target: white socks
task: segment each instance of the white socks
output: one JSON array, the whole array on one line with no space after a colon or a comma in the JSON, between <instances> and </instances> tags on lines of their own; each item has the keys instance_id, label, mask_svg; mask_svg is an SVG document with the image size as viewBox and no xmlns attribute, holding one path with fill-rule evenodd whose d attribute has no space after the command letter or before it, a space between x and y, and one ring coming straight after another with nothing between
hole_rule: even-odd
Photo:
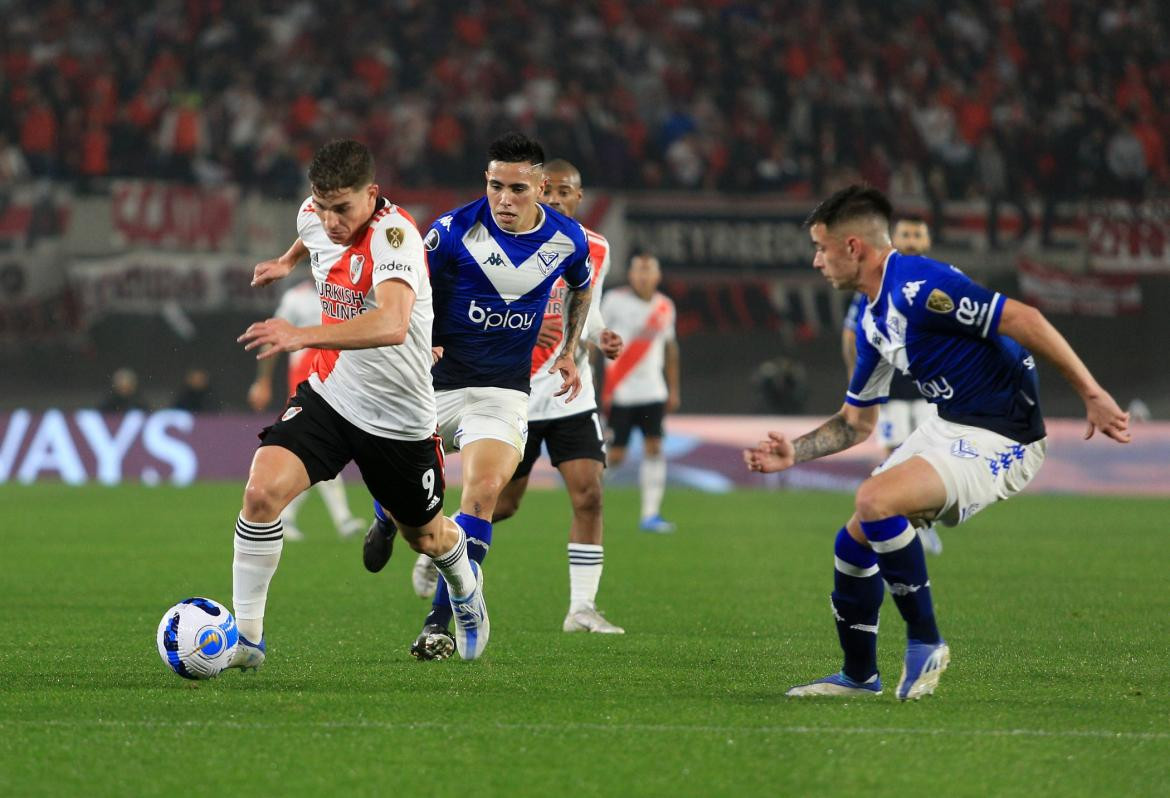
<instances>
[{"instance_id":1,"label":"white socks","mask_svg":"<svg viewBox=\"0 0 1170 798\"><path fill-rule=\"evenodd\" d=\"M467 539L465 534L459 526L449 519L444 519L444 523L452 523L459 531L459 536L456 545L449 551L431 559L446 581L450 595L453 599L466 599L474 592L477 582L467 554Z\"/></svg>"},{"instance_id":2,"label":"white socks","mask_svg":"<svg viewBox=\"0 0 1170 798\"><path fill-rule=\"evenodd\" d=\"M342 478L338 476L330 480L319 482L316 486L325 504L329 514L336 529L340 532L343 524L349 520L352 516L348 503Z\"/></svg>"},{"instance_id":3,"label":"white socks","mask_svg":"<svg viewBox=\"0 0 1170 798\"><path fill-rule=\"evenodd\" d=\"M594 607L603 568L603 546L599 544L574 543L570 541L568 548L570 583L570 613L586 608Z\"/></svg>"},{"instance_id":4,"label":"white socks","mask_svg":"<svg viewBox=\"0 0 1170 798\"><path fill-rule=\"evenodd\" d=\"M241 515L237 519L234 541L233 580L233 609L240 633L251 642L259 644L263 636L263 621L269 585L278 565L283 545L283 526L280 520L264 523L251 523Z\"/></svg>"},{"instance_id":5,"label":"white socks","mask_svg":"<svg viewBox=\"0 0 1170 798\"><path fill-rule=\"evenodd\" d=\"M641 463L639 473L642 507L640 519L644 520L659 516L666 484L666 460L661 454L655 457L644 457Z\"/></svg>"}]
</instances>

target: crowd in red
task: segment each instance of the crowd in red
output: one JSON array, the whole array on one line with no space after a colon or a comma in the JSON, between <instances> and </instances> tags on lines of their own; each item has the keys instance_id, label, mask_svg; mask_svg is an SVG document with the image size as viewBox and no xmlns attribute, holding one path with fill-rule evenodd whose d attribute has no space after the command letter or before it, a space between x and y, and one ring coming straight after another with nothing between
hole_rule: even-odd
<instances>
[{"instance_id":1,"label":"crowd in red","mask_svg":"<svg viewBox=\"0 0 1170 798\"><path fill-rule=\"evenodd\" d=\"M305 162L323 139L356 136L376 150L383 184L468 185L481 173L485 141L506 128L520 128L539 137L548 151L577 162L589 184L632 189L675 188L820 194L826 186L860 178L905 198L993 197L1012 202L1034 198L1160 194L1169 186L1170 5L1158 0L1003 0L938 4L913 0L807 3L802 0L600 0L594 3L529 0L430 2L426 0L304 0L231 3L226 0L169 0L148 4L9 0L0 31L0 182L44 174L98 189L109 176L152 176L212 183L229 181L280 196L301 194Z\"/></svg>"}]
</instances>

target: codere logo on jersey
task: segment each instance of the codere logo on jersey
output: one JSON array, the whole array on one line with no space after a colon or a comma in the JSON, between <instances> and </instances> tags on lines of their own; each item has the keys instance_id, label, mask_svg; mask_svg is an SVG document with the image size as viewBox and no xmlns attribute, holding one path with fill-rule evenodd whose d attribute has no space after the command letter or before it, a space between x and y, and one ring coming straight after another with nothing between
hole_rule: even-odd
<instances>
[{"instance_id":1,"label":"codere logo on jersey","mask_svg":"<svg viewBox=\"0 0 1170 798\"><path fill-rule=\"evenodd\" d=\"M473 298L468 309L468 318L473 324L481 325L484 330L503 328L517 330L530 330L535 323L536 313L518 313L506 310L502 313L496 312L489 306L479 307Z\"/></svg>"}]
</instances>

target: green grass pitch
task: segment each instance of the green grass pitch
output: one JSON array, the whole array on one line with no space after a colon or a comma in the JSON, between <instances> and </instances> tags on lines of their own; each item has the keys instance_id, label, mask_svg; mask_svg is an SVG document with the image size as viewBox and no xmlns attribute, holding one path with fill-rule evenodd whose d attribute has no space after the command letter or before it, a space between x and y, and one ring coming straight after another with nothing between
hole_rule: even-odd
<instances>
[{"instance_id":1,"label":"green grass pitch","mask_svg":"<svg viewBox=\"0 0 1170 798\"><path fill-rule=\"evenodd\" d=\"M829 610L833 535L852 505L840 494L741 492L718 496L672 490L665 510L681 527L672 537L635 532L636 492L618 489L607 493L606 563L599 604L626 636L566 635L559 630L567 604L567 500L561 492L532 492L518 516L498 526L485 571L493 639L480 662L417 663L406 654L425 611L408 584L413 555L402 543L382 575L361 568L359 540L337 541L315 496L301 513L308 541L288 544L268 602L269 663L257 674L229 672L214 681L190 684L167 672L155 652L155 628L165 608L182 597L205 594L231 605L231 531L242 488L215 484L188 488L0 486L0 741L0 795L460 795L465 796L780 795L1116 796L1165 795L1170 777L1170 587L1166 524L1170 501L1024 496L986 511L958 530L944 530L945 553L929 560L941 630L952 645L953 661L935 696L904 705L894 699L904 632L891 600L883 605L881 665L887 692L872 701L786 700L785 688L837 669L838 653ZM368 514L361 486L353 484L352 503Z\"/></svg>"}]
</instances>

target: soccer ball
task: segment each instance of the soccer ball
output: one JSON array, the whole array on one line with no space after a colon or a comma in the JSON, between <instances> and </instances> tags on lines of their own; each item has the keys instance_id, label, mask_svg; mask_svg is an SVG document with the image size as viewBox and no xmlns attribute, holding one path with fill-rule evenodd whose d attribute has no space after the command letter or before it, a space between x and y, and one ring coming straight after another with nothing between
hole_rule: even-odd
<instances>
[{"instance_id":1,"label":"soccer ball","mask_svg":"<svg viewBox=\"0 0 1170 798\"><path fill-rule=\"evenodd\" d=\"M160 656L167 667L181 677L201 680L215 677L230 664L238 646L238 631L234 617L225 607L214 600L202 597L193 597L182 600L166 611L158 627L157 645Z\"/></svg>"}]
</instances>

